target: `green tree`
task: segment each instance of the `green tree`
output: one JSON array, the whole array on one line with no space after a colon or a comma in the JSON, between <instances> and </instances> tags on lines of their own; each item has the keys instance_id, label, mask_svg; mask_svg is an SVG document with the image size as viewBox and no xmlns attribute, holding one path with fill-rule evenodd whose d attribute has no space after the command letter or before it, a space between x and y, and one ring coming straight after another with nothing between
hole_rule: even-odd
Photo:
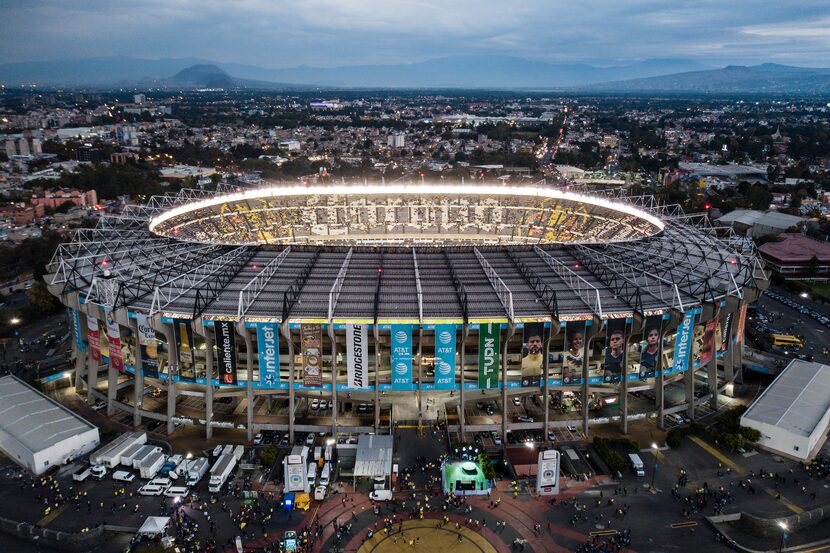
<instances>
[{"instance_id":1,"label":"green tree","mask_svg":"<svg viewBox=\"0 0 830 553\"><path fill-rule=\"evenodd\" d=\"M263 467L271 467L274 463L276 459L277 452L277 448L272 444L265 447L262 451L260 455L260 462Z\"/></svg>"}]
</instances>

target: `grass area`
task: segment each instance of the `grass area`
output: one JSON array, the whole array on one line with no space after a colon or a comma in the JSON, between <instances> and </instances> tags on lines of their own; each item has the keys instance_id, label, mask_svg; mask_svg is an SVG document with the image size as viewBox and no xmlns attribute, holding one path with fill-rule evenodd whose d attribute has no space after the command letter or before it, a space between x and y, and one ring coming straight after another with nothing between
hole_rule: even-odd
<instances>
[{"instance_id":1,"label":"grass area","mask_svg":"<svg viewBox=\"0 0 830 553\"><path fill-rule=\"evenodd\" d=\"M830 284L810 284L811 295L815 298L819 297L824 299L830 302Z\"/></svg>"}]
</instances>

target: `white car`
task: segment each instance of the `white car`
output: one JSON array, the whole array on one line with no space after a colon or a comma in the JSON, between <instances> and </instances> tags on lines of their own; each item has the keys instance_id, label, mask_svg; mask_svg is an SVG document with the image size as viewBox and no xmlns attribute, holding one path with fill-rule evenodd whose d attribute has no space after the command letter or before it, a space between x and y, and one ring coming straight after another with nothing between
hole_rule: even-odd
<instances>
[{"instance_id":1,"label":"white car","mask_svg":"<svg viewBox=\"0 0 830 553\"><path fill-rule=\"evenodd\" d=\"M309 433L306 437L305 441L305 445L307 446L311 446L313 445L315 441L315 437L314 433Z\"/></svg>"},{"instance_id":2,"label":"white car","mask_svg":"<svg viewBox=\"0 0 830 553\"><path fill-rule=\"evenodd\" d=\"M317 410L319 409L320 405L320 400L315 398L311 402L311 409L316 411Z\"/></svg>"},{"instance_id":3,"label":"white car","mask_svg":"<svg viewBox=\"0 0 830 553\"><path fill-rule=\"evenodd\" d=\"M380 489L382 490L375 490L369 493L369 498L374 501L388 501L392 499L392 491L390 490Z\"/></svg>"},{"instance_id":4,"label":"white car","mask_svg":"<svg viewBox=\"0 0 830 553\"><path fill-rule=\"evenodd\" d=\"M261 433L257 433L254 438L253 442L257 445L262 444L263 440L263 434Z\"/></svg>"},{"instance_id":5,"label":"white car","mask_svg":"<svg viewBox=\"0 0 830 553\"><path fill-rule=\"evenodd\" d=\"M502 440L500 434L496 432L492 432L492 439L495 445L499 446L502 445Z\"/></svg>"},{"instance_id":6,"label":"white car","mask_svg":"<svg viewBox=\"0 0 830 553\"><path fill-rule=\"evenodd\" d=\"M329 408L329 404L328 400L322 399L324 400L320 400L319 407L320 410L325 410Z\"/></svg>"},{"instance_id":7,"label":"white car","mask_svg":"<svg viewBox=\"0 0 830 553\"><path fill-rule=\"evenodd\" d=\"M567 427L566 427L568 431L573 433L577 433L577 427L573 425L567 425Z\"/></svg>"}]
</instances>

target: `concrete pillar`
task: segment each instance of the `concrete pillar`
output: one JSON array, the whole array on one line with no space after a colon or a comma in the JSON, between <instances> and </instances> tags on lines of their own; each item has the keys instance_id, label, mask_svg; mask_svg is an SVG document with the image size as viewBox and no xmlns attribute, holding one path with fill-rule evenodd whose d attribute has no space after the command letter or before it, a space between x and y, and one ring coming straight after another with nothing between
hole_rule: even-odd
<instances>
[{"instance_id":1,"label":"concrete pillar","mask_svg":"<svg viewBox=\"0 0 830 553\"><path fill-rule=\"evenodd\" d=\"M695 371L693 367L693 361L690 355L689 367L683 377L684 378L685 392L685 398L687 406L687 417L692 421L694 421L694 388L695 390L694 381L694 377Z\"/></svg>"},{"instance_id":2,"label":"concrete pillar","mask_svg":"<svg viewBox=\"0 0 830 553\"><path fill-rule=\"evenodd\" d=\"M134 354L135 366L133 398L134 405L133 410L133 426L139 426L142 420L141 413L141 408L143 403L144 389L144 378L142 368L143 360L140 342L140 336L137 319L132 319L132 331L135 338L134 349Z\"/></svg>"},{"instance_id":3,"label":"concrete pillar","mask_svg":"<svg viewBox=\"0 0 830 553\"><path fill-rule=\"evenodd\" d=\"M375 372L374 395L374 402L375 406L374 413L374 430L376 434L379 430L380 414L379 375L380 370L381 358L379 336L379 326L376 321L373 327L375 343Z\"/></svg>"},{"instance_id":4,"label":"concrete pillar","mask_svg":"<svg viewBox=\"0 0 830 553\"><path fill-rule=\"evenodd\" d=\"M561 324L556 318L551 317L551 325L547 333L547 337L544 343L543 356L543 376L544 380L543 385L544 421L544 436L547 441L547 433L550 429L550 400L549 396L550 392L549 381L550 376L549 372L550 366L549 358L550 354L550 344L555 336L558 334L561 328Z\"/></svg>"},{"instance_id":5,"label":"concrete pillar","mask_svg":"<svg viewBox=\"0 0 830 553\"><path fill-rule=\"evenodd\" d=\"M295 376L295 361L294 346L289 325L287 321L282 323L280 328L283 336L287 342L289 355L289 411L288 415L289 433L289 437L290 443L294 444L295 412L295 392L294 388Z\"/></svg>"},{"instance_id":6,"label":"concrete pillar","mask_svg":"<svg viewBox=\"0 0 830 553\"><path fill-rule=\"evenodd\" d=\"M419 328L418 351L417 355L418 361L418 379L417 398L418 420L418 424L419 430L422 424L423 410L422 381L423 377L422 370L422 359L423 327L422 324Z\"/></svg>"},{"instance_id":7,"label":"concrete pillar","mask_svg":"<svg viewBox=\"0 0 830 553\"><path fill-rule=\"evenodd\" d=\"M167 433L171 435L174 430L174 424L172 419L176 416L176 383L173 377L178 375L179 370L178 355L173 329L172 325L165 325L165 332L168 345L168 349L167 410Z\"/></svg>"},{"instance_id":8,"label":"concrete pillar","mask_svg":"<svg viewBox=\"0 0 830 553\"><path fill-rule=\"evenodd\" d=\"M112 358L110 356L110 362L107 369L107 416L109 417L113 416L115 412L115 408L114 404L117 397L118 375L118 371L113 367ZM106 328L102 332L106 332Z\"/></svg>"},{"instance_id":9,"label":"concrete pillar","mask_svg":"<svg viewBox=\"0 0 830 553\"><path fill-rule=\"evenodd\" d=\"M706 365L707 373L708 390L711 395L709 402L711 408L716 411L718 406L717 369L717 365L718 361L717 356L717 344L720 342L716 342L715 352L713 350L712 360Z\"/></svg>"},{"instance_id":10,"label":"concrete pillar","mask_svg":"<svg viewBox=\"0 0 830 553\"><path fill-rule=\"evenodd\" d=\"M93 356L89 353L87 361L87 399L89 403L92 403L94 398L93 394L93 390L97 384L99 362L93 359ZM98 321L99 334L105 330L105 325ZM95 317L92 315L88 315L88 318Z\"/></svg>"},{"instance_id":11,"label":"concrete pillar","mask_svg":"<svg viewBox=\"0 0 830 553\"><path fill-rule=\"evenodd\" d=\"M589 358L594 337L599 334L599 329L602 323L599 319L595 317L591 326L586 325L585 334L583 356L583 370L582 377L583 381L582 388L582 416L583 434L587 439L589 432L589 393L588 372Z\"/></svg>"},{"instance_id":12,"label":"concrete pillar","mask_svg":"<svg viewBox=\"0 0 830 553\"><path fill-rule=\"evenodd\" d=\"M337 433L337 423L338 401L336 385L337 385L337 356L336 335L334 331L334 325L330 322L328 325L328 333L331 343L331 384L332 388L331 399L332 425L332 436L336 441Z\"/></svg>"},{"instance_id":13,"label":"concrete pillar","mask_svg":"<svg viewBox=\"0 0 830 553\"><path fill-rule=\"evenodd\" d=\"M247 381L246 391L247 403L247 438L249 442L253 441L254 433L253 423L254 407L255 400L253 392L253 351L251 334L247 329L243 329L244 331L243 338L246 351Z\"/></svg>"},{"instance_id":14,"label":"concrete pillar","mask_svg":"<svg viewBox=\"0 0 830 553\"><path fill-rule=\"evenodd\" d=\"M507 355L509 342L515 333L515 324L511 321L508 325L508 330L507 335L503 341L501 358L502 368L502 433L502 447L505 448L507 443L506 433L507 431L507 413L508 409L507 392Z\"/></svg>"},{"instance_id":15,"label":"concrete pillar","mask_svg":"<svg viewBox=\"0 0 830 553\"><path fill-rule=\"evenodd\" d=\"M468 324L462 324L462 336L460 356L461 367L460 382L460 394L459 399L460 403L459 416L459 422L461 441L465 440L466 425L465 408L465 376L464 372L466 357L466 343L469 332Z\"/></svg>"},{"instance_id":16,"label":"concrete pillar","mask_svg":"<svg viewBox=\"0 0 830 553\"><path fill-rule=\"evenodd\" d=\"M76 393L84 388L84 381L83 377L86 373L88 369L87 368L89 354L88 346L86 350L81 350L73 339L73 349L75 353L75 383Z\"/></svg>"},{"instance_id":17,"label":"concrete pillar","mask_svg":"<svg viewBox=\"0 0 830 553\"><path fill-rule=\"evenodd\" d=\"M661 429L665 429L665 404L664 395L665 379L664 372L666 368L661 366L656 375L655 380L655 402L657 410L657 426Z\"/></svg>"},{"instance_id":18,"label":"concrete pillar","mask_svg":"<svg viewBox=\"0 0 830 553\"><path fill-rule=\"evenodd\" d=\"M212 438L213 432L213 413L214 387L212 381L214 377L214 336L212 330L205 328L205 334L206 356L206 375L205 398L205 409L206 439Z\"/></svg>"}]
</instances>

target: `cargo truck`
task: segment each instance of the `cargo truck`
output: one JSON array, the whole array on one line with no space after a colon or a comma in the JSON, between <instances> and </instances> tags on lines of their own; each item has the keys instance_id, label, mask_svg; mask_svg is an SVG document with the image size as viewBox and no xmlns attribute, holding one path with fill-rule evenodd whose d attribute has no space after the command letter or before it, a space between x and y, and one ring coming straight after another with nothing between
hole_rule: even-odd
<instances>
[{"instance_id":1,"label":"cargo truck","mask_svg":"<svg viewBox=\"0 0 830 553\"><path fill-rule=\"evenodd\" d=\"M121 462L121 456L129 450L133 445L146 443L146 433L142 432L129 432L118 437L108 444L94 452L90 456L90 462L94 465L102 465L112 469Z\"/></svg>"},{"instance_id":2,"label":"cargo truck","mask_svg":"<svg viewBox=\"0 0 830 553\"><path fill-rule=\"evenodd\" d=\"M203 457L199 457L188 462L185 473L185 481L187 486L192 487L196 485L207 472L209 467L209 460Z\"/></svg>"},{"instance_id":3,"label":"cargo truck","mask_svg":"<svg viewBox=\"0 0 830 553\"><path fill-rule=\"evenodd\" d=\"M212 468L209 483L209 491L212 493L218 493L227 480L236 465L236 458L231 454L226 455L224 453L217 461Z\"/></svg>"},{"instance_id":4,"label":"cargo truck","mask_svg":"<svg viewBox=\"0 0 830 553\"><path fill-rule=\"evenodd\" d=\"M643 463L641 459L638 454L631 453L627 456L629 456L630 464L633 471L639 478L645 476L644 467Z\"/></svg>"},{"instance_id":5,"label":"cargo truck","mask_svg":"<svg viewBox=\"0 0 830 553\"><path fill-rule=\"evenodd\" d=\"M154 478L165 463L165 456L160 450L154 452L143 461L139 468L139 474L142 479L150 479Z\"/></svg>"},{"instance_id":6,"label":"cargo truck","mask_svg":"<svg viewBox=\"0 0 830 553\"><path fill-rule=\"evenodd\" d=\"M161 448L153 446L145 446L133 457L133 468L139 469L143 462L152 455L156 453L161 452Z\"/></svg>"}]
</instances>

